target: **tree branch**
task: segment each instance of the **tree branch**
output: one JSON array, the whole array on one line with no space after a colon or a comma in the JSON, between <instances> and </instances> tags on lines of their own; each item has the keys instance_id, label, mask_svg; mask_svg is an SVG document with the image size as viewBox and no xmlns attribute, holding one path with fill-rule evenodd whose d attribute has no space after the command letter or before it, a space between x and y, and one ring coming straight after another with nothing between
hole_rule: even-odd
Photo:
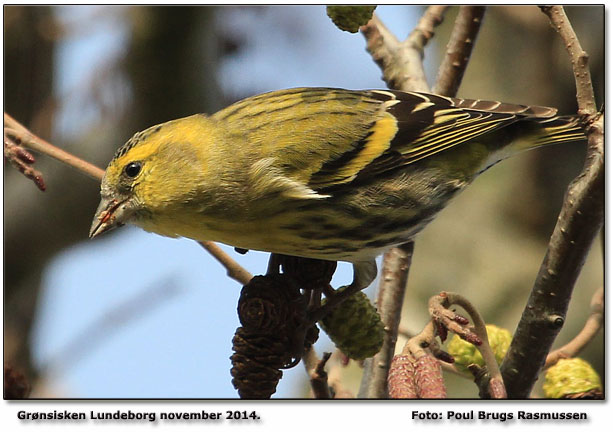
<instances>
[{"instance_id":1,"label":"tree branch","mask_svg":"<svg viewBox=\"0 0 613 432\"><path fill-rule=\"evenodd\" d=\"M565 45L571 61L576 83L577 95L577 100L579 107L579 114L586 116L591 116L596 114L597 110L588 62L588 55L582 48L571 24L566 15L563 6L542 6L541 9L549 18L552 26L560 35Z\"/></svg>"},{"instance_id":2,"label":"tree branch","mask_svg":"<svg viewBox=\"0 0 613 432\"><path fill-rule=\"evenodd\" d=\"M389 88L407 91L421 91L428 92L429 88L423 66L424 47L433 36L435 27L441 23L448 6L429 6L415 28L406 40L401 42L391 33L374 13L370 22L360 29L367 42L367 50L382 70L384 80Z\"/></svg>"},{"instance_id":3,"label":"tree branch","mask_svg":"<svg viewBox=\"0 0 613 432\"><path fill-rule=\"evenodd\" d=\"M568 47L576 82L579 112L586 116L591 116L587 121L588 148L584 168L577 178L569 185L563 205L529 299L501 368L509 396L513 398L527 398L557 335L563 325L574 285L595 237L603 224L604 212L604 123L602 115L597 113L591 85L591 80L587 62L587 56L579 44L571 25L560 6L542 8Z\"/></svg>"},{"instance_id":4,"label":"tree branch","mask_svg":"<svg viewBox=\"0 0 613 432\"><path fill-rule=\"evenodd\" d=\"M435 26L441 23L446 7L438 6L429 6L416 27L402 44L394 37L375 14L367 25L360 28L367 42L367 49L383 71L383 77L389 88L407 91L429 91L422 60L424 47L433 36ZM384 255L377 303L386 331L383 347L377 355L365 361L364 372L358 397L379 398L387 398L387 378L398 334L398 328L402 306L414 245L412 241L398 247L393 248Z\"/></svg>"},{"instance_id":5,"label":"tree branch","mask_svg":"<svg viewBox=\"0 0 613 432\"><path fill-rule=\"evenodd\" d=\"M41 172L32 167L35 161L35 158L30 152L19 145L20 141L17 137L18 133L14 130L9 128L4 128L4 155L14 167L28 178L32 180L41 191L46 191L46 186Z\"/></svg>"},{"instance_id":6,"label":"tree branch","mask_svg":"<svg viewBox=\"0 0 613 432\"><path fill-rule=\"evenodd\" d=\"M462 80L465 71L480 28L485 10L485 6L461 6L449 41L447 45L446 54L439 68L436 83L433 90L433 93L450 96L455 96Z\"/></svg>"},{"instance_id":7,"label":"tree branch","mask_svg":"<svg viewBox=\"0 0 613 432\"><path fill-rule=\"evenodd\" d=\"M331 356L331 352L324 353L323 358L320 360L312 346L303 354L302 358L305 369L309 377L312 391L315 399L331 399L332 397L331 391L328 382L328 376L324 369L325 366Z\"/></svg>"},{"instance_id":8,"label":"tree branch","mask_svg":"<svg viewBox=\"0 0 613 432\"><path fill-rule=\"evenodd\" d=\"M20 145L29 149L49 156L65 164L74 168L93 179L101 181L105 171L96 166L77 157L57 147L38 137L6 113L4 113L5 134L17 139Z\"/></svg>"},{"instance_id":9,"label":"tree branch","mask_svg":"<svg viewBox=\"0 0 613 432\"><path fill-rule=\"evenodd\" d=\"M365 361L363 378L358 398L387 398L387 378L398 336L398 330L403 302L414 245L413 241L400 246L393 248L384 255L380 284L378 290L377 305L385 330L384 342L380 351L372 358Z\"/></svg>"},{"instance_id":10,"label":"tree branch","mask_svg":"<svg viewBox=\"0 0 613 432\"><path fill-rule=\"evenodd\" d=\"M422 60L423 59L424 49L427 44L434 35L434 29L442 23L445 14L449 6L442 6L434 5L427 8L415 28L404 43L419 51Z\"/></svg>"},{"instance_id":11,"label":"tree branch","mask_svg":"<svg viewBox=\"0 0 613 432\"><path fill-rule=\"evenodd\" d=\"M243 285L246 285L253 277L253 275L245 269L221 249L218 245L213 242L207 241L197 242L218 261L226 269L228 277L232 278Z\"/></svg>"},{"instance_id":12,"label":"tree branch","mask_svg":"<svg viewBox=\"0 0 613 432\"><path fill-rule=\"evenodd\" d=\"M450 363L439 358L439 362L443 370L450 373L457 375L463 378L472 379L473 377L469 374L459 370L456 366ZM415 337L419 335L417 335L410 331L405 327L399 326L398 334L403 337L407 339L407 343L410 341L408 340Z\"/></svg>"},{"instance_id":13,"label":"tree branch","mask_svg":"<svg viewBox=\"0 0 613 432\"><path fill-rule=\"evenodd\" d=\"M403 348L402 353L404 355L411 355L416 359L427 354L424 348L431 345L436 335L436 327L434 321L430 320L421 332L414 336L408 339Z\"/></svg>"},{"instance_id":14,"label":"tree branch","mask_svg":"<svg viewBox=\"0 0 613 432\"><path fill-rule=\"evenodd\" d=\"M589 315L583 328L570 342L548 354L544 367L545 368L551 367L563 358L569 358L577 356L594 337L602 327L604 315L604 290L602 287L595 292L592 298L590 315Z\"/></svg>"}]
</instances>

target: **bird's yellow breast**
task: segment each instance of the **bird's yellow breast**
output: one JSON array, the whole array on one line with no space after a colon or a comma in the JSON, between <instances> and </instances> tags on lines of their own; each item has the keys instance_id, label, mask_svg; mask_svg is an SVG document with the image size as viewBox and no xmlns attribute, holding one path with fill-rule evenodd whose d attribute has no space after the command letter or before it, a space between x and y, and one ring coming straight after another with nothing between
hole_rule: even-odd
<instances>
[{"instance_id":1,"label":"bird's yellow breast","mask_svg":"<svg viewBox=\"0 0 613 432\"><path fill-rule=\"evenodd\" d=\"M206 218L201 214L196 214L184 211L171 214L167 213L137 221L136 224L147 231L170 237L185 237L200 241L214 241L240 248L289 254L300 255L296 245L300 244L308 250L305 239L299 237L293 232L278 228L289 223L285 216L254 220L233 220L229 217L225 220L218 219L214 220Z\"/></svg>"}]
</instances>

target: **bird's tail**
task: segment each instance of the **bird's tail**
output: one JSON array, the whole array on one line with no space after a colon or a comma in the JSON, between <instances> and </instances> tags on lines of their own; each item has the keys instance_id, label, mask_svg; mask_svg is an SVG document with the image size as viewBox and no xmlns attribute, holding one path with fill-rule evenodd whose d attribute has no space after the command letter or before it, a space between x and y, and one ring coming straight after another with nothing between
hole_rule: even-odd
<instances>
[{"instance_id":1,"label":"bird's tail","mask_svg":"<svg viewBox=\"0 0 613 432\"><path fill-rule=\"evenodd\" d=\"M587 140L585 134L579 115L567 115L565 116L558 116L546 119L538 120L532 120L538 127L531 139L530 148L538 147L562 143Z\"/></svg>"},{"instance_id":2,"label":"bird's tail","mask_svg":"<svg viewBox=\"0 0 613 432\"><path fill-rule=\"evenodd\" d=\"M545 146L570 142L576 142L585 141L586 138L581 119L578 115L566 115L546 118L531 118L523 119L512 125L510 130L511 134L510 144L504 150L506 157L529 150Z\"/></svg>"}]
</instances>

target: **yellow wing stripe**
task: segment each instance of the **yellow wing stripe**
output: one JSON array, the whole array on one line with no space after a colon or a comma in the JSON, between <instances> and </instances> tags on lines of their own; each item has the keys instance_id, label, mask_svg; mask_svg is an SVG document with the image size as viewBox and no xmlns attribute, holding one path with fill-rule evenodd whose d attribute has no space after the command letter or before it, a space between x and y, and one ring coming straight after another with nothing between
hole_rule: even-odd
<instances>
[{"instance_id":1,"label":"yellow wing stripe","mask_svg":"<svg viewBox=\"0 0 613 432\"><path fill-rule=\"evenodd\" d=\"M571 141L576 140L581 140L585 139L585 134L578 132L575 133L571 132L563 135L556 135L552 137L544 137L534 141L533 147L549 144L559 143Z\"/></svg>"},{"instance_id":2,"label":"yellow wing stripe","mask_svg":"<svg viewBox=\"0 0 613 432\"><path fill-rule=\"evenodd\" d=\"M413 114L417 112L432 106L435 104L431 102L421 102L415 106L411 112Z\"/></svg>"},{"instance_id":3,"label":"yellow wing stripe","mask_svg":"<svg viewBox=\"0 0 613 432\"><path fill-rule=\"evenodd\" d=\"M463 118L470 117L469 113L462 112L455 109L442 109L437 111L434 116L434 124L439 124L458 119Z\"/></svg>"},{"instance_id":4,"label":"yellow wing stripe","mask_svg":"<svg viewBox=\"0 0 613 432\"><path fill-rule=\"evenodd\" d=\"M332 167L324 165L320 170L312 174L309 183L310 187L329 187L349 183L355 179L363 169L379 157L389 150L392 141L398 130L397 121L395 117L386 113L384 117L376 121L370 128L367 135L359 142L354 144L352 148L329 163Z\"/></svg>"},{"instance_id":5,"label":"yellow wing stripe","mask_svg":"<svg viewBox=\"0 0 613 432\"><path fill-rule=\"evenodd\" d=\"M452 131L441 136L434 140L428 142L428 144L424 145L413 151L413 150L405 154L407 158L407 163L411 163L452 147L467 141L497 127L498 125L496 121L487 122L476 124L458 131ZM450 135L452 137L448 139Z\"/></svg>"},{"instance_id":6,"label":"yellow wing stripe","mask_svg":"<svg viewBox=\"0 0 613 432\"><path fill-rule=\"evenodd\" d=\"M427 151L429 148L444 144L460 143L469 140L473 137L484 133L498 126L498 122L494 121L488 122L481 122L477 124L467 125L458 130L459 129L448 131L435 137L429 137L427 143L420 147L411 150L408 154L420 153L425 150Z\"/></svg>"},{"instance_id":7,"label":"yellow wing stripe","mask_svg":"<svg viewBox=\"0 0 613 432\"><path fill-rule=\"evenodd\" d=\"M445 140L453 140L447 142L454 142L458 140L462 142L467 140L476 134L468 134L474 131L485 131L497 126L500 122L498 119L486 121L479 119L469 118L469 119L458 121L445 127L439 127L429 131L416 139L408 151L403 153L408 155L421 152L435 146ZM485 126L489 124L491 126ZM423 143L423 145L418 145Z\"/></svg>"},{"instance_id":8,"label":"yellow wing stripe","mask_svg":"<svg viewBox=\"0 0 613 432\"><path fill-rule=\"evenodd\" d=\"M390 146L391 141L398 131L397 121L393 116L389 115L377 121L371 129L373 133L366 139L366 143L362 150L350 161L343 167L339 169L339 176L347 180L345 181L350 181L367 165L383 154Z\"/></svg>"},{"instance_id":9,"label":"yellow wing stripe","mask_svg":"<svg viewBox=\"0 0 613 432\"><path fill-rule=\"evenodd\" d=\"M423 130L421 135L417 137L413 145L422 142L426 142L440 135L449 131L459 131L467 125L483 122L484 121L482 116L477 118L471 117L469 114L465 113L464 114L450 118L447 116L435 126L431 126Z\"/></svg>"}]
</instances>

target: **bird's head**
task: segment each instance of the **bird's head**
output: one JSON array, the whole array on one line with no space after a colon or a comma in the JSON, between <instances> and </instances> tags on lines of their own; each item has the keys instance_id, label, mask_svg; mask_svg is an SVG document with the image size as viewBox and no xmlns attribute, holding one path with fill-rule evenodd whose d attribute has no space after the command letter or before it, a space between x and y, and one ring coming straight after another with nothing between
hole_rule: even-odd
<instances>
[{"instance_id":1,"label":"bird's head","mask_svg":"<svg viewBox=\"0 0 613 432\"><path fill-rule=\"evenodd\" d=\"M130 223L142 226L146 229L155 217L171 210L173 204L180 202L185 203L193 192L194 185L203 169L198 148L206 134L206 116L196 115L151 127L136 134L118 150L106 169L101 186L101 201L96 211L89 235L91 238L117 227Z\"/></svg>"}]
</instances>

